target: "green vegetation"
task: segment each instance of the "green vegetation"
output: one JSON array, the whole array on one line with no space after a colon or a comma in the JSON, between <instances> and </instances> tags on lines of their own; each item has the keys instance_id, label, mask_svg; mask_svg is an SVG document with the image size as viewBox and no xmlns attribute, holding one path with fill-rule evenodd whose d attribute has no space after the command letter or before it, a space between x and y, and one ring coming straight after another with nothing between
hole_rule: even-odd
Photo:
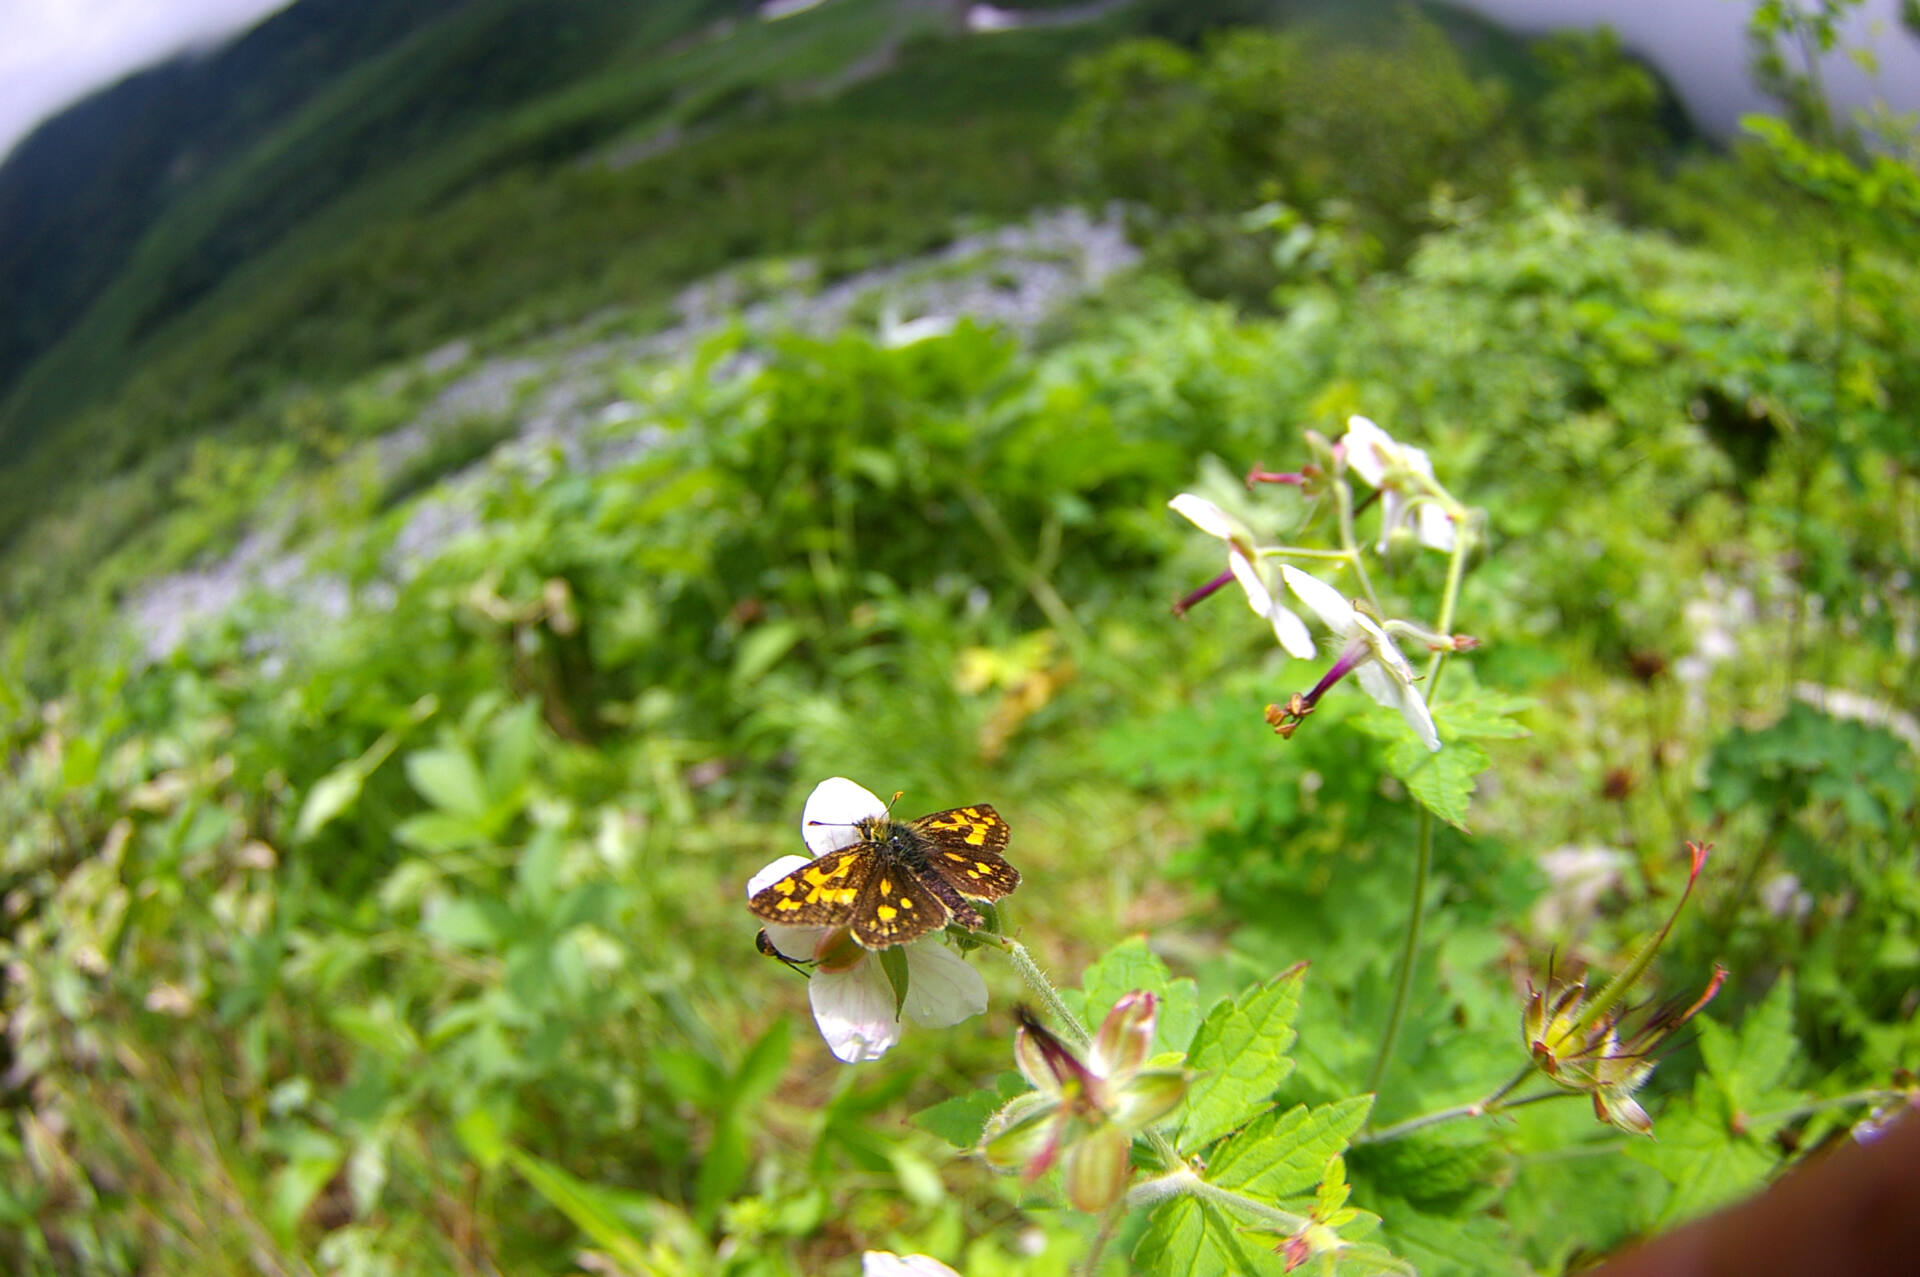
<instances>
[{"instance_id":1,"label":"green vegetation","mask_svg":"<svg viewBox=\"0 0 1920 1277\"><path fill-rule=\"evenodd\" d=\"M972 1276L1140 1272L1377 1271L1558 1273L1743 1194L1898 1095L1920 1065L1915 678L1920 332L1912 173L1834 138L1774 129L1763 154L1661 153L1658 92L1604 38L1556 41L1526 83L1493 80L1418 19L1393 19L1379 42L1302 63L1326 31L1229 32L1194 46L1115 40L1147 17L961 42L900 19L892 68L816 98L797 89L867 55L874 5L854 0L653 61L621 91L653 105L616 127L598 71L524 110L595 124L589 164L549 151L523 113L434 154L410 201L377 178L346 198L391 214L358 236L324 211L155 328L126 387L13 471L0 645L0 898L6 1027L0 1128L0 1268L29 1273L851 1273L866 1248L932 1253ZM1068 196L1127 198L1148 264L1021 340L971 323L914 344L728 330L615 373L598 465L476 463L521 420L520 404L438 420L428 408L458 369L419 357L458 335L474 361L654 327L672 288L732 265L758 290L906 257ZM986 1018L906 1032L883 1060L843 1066L815 1034L806 980L756 954L746 880L796 840L807 793L835 774L901 799L900 814L992 802L1023 880L968 963L988 984ZM1118 1168L1159 1203L1104 1223L1059 1176L1000 1176L965 1150L1028 1084L1009 1068L1014 1003L1032 1000L1065 1055L1134 989L1155 994L1144 1037L1194 1071L1174 1109L1126 1125ZM1176 620L1167 605L1221 570L1220 547L1164 508L1186 488L1275 539L1323 549L1327 579L1478 649L1414 657L1442 750L1343 684L1277 736L1263 719L1332 663L1287 659L1231 587ZM1522 1010L1556 977L1645 967L1631 1003L1695 999L1717 962L1732 974L1638 1094L1659 1142L1596 1121L1574 1059L1553 1080L1574 1103L1544 1103ZM273 525L339 588L335 613L295 589L261 589L158 661L127 630L139 590ZM1361 413L1430 453L1461 548L1372 553L1387 496L1342 523L1329 448ZM407 540L423 495L457 469L473 525L426 548ZM1139 1058L1112 1076L1162 1098L1169 1064ZM603 163L673 125L680 141L636 163ZM89 485L84 504L40 492L64 466ZM1240 484L1313 464L1312 487Z\"/></svg>"}]
</instances>

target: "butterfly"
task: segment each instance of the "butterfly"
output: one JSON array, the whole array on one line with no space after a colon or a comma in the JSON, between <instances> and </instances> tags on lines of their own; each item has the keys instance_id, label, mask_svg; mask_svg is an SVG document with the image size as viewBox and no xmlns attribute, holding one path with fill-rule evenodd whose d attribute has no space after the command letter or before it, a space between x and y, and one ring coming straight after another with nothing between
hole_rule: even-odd
<instances>
[{"instance_id":1,"label":"butterfly","mask_svg":"<svg viewBox=\"0 0 1920 1277\"><path fill-rule=\"evenodd\" d=\"M1020 874L1002 856L1009 839L1009 827L991 805L976 804L899 820L872 793L841 777L821 783L808 803L802 829L810 850L825 852L749 897L750 911L767 922L799 926L848 927L856 943L872 951L902 945L945 927L952 920L977 930L986 920L970 900L998 901L1019 886Z\"/></svg>"}]
</instances>

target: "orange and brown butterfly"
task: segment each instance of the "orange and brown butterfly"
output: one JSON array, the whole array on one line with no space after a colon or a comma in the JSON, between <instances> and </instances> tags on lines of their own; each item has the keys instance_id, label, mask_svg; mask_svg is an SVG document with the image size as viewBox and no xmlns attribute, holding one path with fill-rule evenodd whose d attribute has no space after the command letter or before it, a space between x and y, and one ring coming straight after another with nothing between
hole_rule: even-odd
<instances>
[{"instance_id":1,"label":"orange and brown butterfly","mask_svg":"<svg viewBox=\"0 0 1920 1277\"><path fill-rule=\"evenodd\" d=\"M986 921L971 900L998 901L1019 886L1020 875L1002 856L1010 835L1007 824L989 804L974 804L910 819L895 819L877 796L846 778L834 777L815 787L802 815L802 839L817 858L778 877L749 896L749 909L765 922L786 926L848 928L856 943L874 951L908 943L957 921L969 928L980 928Z\"/></svg>"}]
</instances>

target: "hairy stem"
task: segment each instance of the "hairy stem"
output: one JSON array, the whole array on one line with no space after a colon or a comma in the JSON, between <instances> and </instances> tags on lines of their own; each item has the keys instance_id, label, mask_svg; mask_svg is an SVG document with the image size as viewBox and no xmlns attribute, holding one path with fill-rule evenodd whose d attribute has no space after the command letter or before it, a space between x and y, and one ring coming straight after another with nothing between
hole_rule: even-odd
<instances>
[{"instance_id":1,"label":"hairy stem","mask_svg":"<svg viewBox=\"0 0 1920 1277\"><path fill-rule=\"evenodd\" d=\"M1084 1049L1091 1044L1091 1035L1075 1014L1070 1010L1025 946L1009 937L997 935L979 935L975 937L1003 950L1031 989L1079 1048Z\"/></svg>"}]
</instances>

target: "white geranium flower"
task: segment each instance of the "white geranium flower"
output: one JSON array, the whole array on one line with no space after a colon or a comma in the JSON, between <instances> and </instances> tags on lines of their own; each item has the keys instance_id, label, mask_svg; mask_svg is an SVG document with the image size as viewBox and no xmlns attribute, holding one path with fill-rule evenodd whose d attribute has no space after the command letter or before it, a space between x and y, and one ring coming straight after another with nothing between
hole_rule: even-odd
<instances>
[{"instance_id":1,"label":"white geranium flower","mask_svg":"<svg viewBox=\"0 0 1920 1277\"><path fill-rule=\"evenodd\" d=\"M886 1251L865 1251L862 1258L862 1277L960 1277L956 1270L924 1254L901 1255Z\"/></svg>"},{"instance_id":2,"label":"white geranium flower","mask_svg":"<svg viewBox=\"0 0 1920 1277\"><path fill-rule=\"evenodd\" d=\"M1398 443L1383 429L1364 416L1350 416L1347 431L1341 441L1349 469L1382 494L1382 528L1376 550L1386 554L1393 533L1403 526L1410 526L1418 543L1440 551L1451 551L1455 544L1455 528L1445 509L1428 495L1437 485L1428 456L1423 449Z\"/></svg>"},{"instance_id":3,"label":"white geranium flower","mask_svg":"<svg viewBox=\"0 0 1920 1277\"><path fill-rule=\"evenodd\" d=\"M1441 746L1431 714L1416 686L1413 668L1379 624L1353 607L1350 601L1326 583L1288 564L1281 569L1289 588L1345 646L1334 666L1303 699L1303 712L1310 711L1321 695L1348 673L1354 673L1364 689L1379 704L1397 710L1431 751L1438 751Z\"/></svg>"},{"instance_id":4,"label":"white geranium flower","mask_svg":"<svg viewBox=\"0 0 1920 1277\"><path fill-rule=\"evenodd\" d=\"M1304 622L1274 596L1265 579L1258 554L1249 531L1213 502L1192 493L1181 493L1169 501L1169 506L1202 531L1225 542L1228 548L1228 572L1188 595L1175 609L1179 614L1232 579L1239 582L1253 611L1269 621L1282 648L1296 658L1309 659L1315 655L1315 646Z\"/></svg>"},{"instance_id":5,"label":"white geranium flower","mask_svg":"<svg viewBox=\"0 0 1920 1277\"><path fill-rule=\"evenodd\" d=\"M874 954L854 942L846 927L798 926L769 923L764 928L775 949L790 960L815 963L809 979L809 999L816 1023L835 1056L848 1064L877 1059L899 1041L902 1017L924 1027L947 1027L984 1012L988 1003L985 983L977 971L933 937L903 946L908 975L908 993L898 1011L892 984ZM792 855L779 858L755 874L747 885L748 898L817 857L859 842L859 821L886 814L887 808L874 794L844 777L833 777L817 785L802 811L801 832L811 857Z\"/></svg>"}]
</instances>

